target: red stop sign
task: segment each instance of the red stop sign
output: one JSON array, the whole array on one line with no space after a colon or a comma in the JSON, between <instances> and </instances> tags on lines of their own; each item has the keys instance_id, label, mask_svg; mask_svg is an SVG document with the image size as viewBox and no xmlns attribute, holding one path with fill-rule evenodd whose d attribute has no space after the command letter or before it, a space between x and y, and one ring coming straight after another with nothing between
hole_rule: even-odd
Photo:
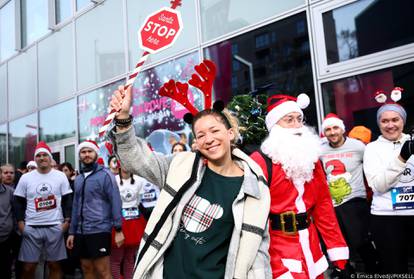
<instances>
[{"instance_id":1,"label":"red stop sign","mask_svg":"<svg viewBox=\"0 0 414 279\"><path fill-rule=\"evenodd\" d=\"M146 51L153 53L160 51L172 45L178 37L180 32L183 27L181 16L181 14L177 11L167 7L164 7L158 11L148 16L145 21L143 26L140 28L138 36L139 38L140 47Z\"/></svg>"}]
</instances>

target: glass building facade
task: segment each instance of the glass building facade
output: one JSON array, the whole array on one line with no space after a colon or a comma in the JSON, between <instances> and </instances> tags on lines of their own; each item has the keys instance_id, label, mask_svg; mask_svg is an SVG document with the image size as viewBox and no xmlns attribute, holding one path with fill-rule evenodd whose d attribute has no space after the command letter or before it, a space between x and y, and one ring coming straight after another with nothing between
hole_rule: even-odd
<instances>
[{"instance_id":1,"label":"glass building facade","mask_svg":"<svg viewBox=\"0 0 414 279\"><path fill-rule=\"evenodd\" d=\"M305 111L307 122L318 129L325 113L334 112L343 118L348 129L355 125L365 125L378 135L375 116L378 105L372 98L377 89L390 90L396 85L405 88L401 102L408 111L407 129L413 126L414 105L414 0L282 0L278 1L216 0L186 0L180 8L184 28L173 46L159 53L149 56L133 86L134 102L132 111L137 134L146 138L157 151L169 154L172 140L181 137L191 138L191 130L181 119L186 110L174 101L158 96L158 90L167 80L189 81L195 65L207 58L216 62L218 71L214 86L214 97L228 103L233 96L259 90L268 95L284 93L296 96L304 91L311 97L311 105ZM142 54L138 44L137 31L149 13L170 5L170 1L104 0L0 0L0 163L10 162L16 164L23 160L32 160L35 144L42 139L51 146L54 158L59 162L68 161L76 165L76 146L81 140L92 139L99 142L102 158L108 156L103 139L98 138L98 130L104 121L112 91L124 83ZM202 104L200 93L192 89L192 102L198 107Z\"/></svg>"}]
</instances>

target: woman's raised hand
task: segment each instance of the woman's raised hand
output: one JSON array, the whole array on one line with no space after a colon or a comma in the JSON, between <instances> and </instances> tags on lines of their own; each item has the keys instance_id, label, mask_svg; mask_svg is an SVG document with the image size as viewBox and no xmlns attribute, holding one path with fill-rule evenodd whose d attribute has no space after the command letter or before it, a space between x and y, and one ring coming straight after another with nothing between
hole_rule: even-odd
<instances>
[{"instance_id":1,"label":"woman's raised hand","mask_svg":"<svg viewBox=\"0 0 414 279\"><path fill-rule=\"evenodd\" d=\"M120 86L119 85L118 90L115 91L113 95L110 103L110 107L111 109L115 109L117 112L115 116L118 119L125 119L129 117L131 105L132 105L132 88L130 85L127 90L124 90L124 86Z\"/></svg>"}]
</instances>

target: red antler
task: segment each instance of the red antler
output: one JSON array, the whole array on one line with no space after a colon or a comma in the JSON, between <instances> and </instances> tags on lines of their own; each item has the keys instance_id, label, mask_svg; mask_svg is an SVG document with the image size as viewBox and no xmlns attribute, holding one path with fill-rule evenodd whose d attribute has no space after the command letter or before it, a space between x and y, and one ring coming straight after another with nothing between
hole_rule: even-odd
<instances>
[{"instance_id":1,"label":"red antler","mask_svg":"<svg viewBox=\"0 0 414 279\"><path fill-rule=\"evenodd\" d=\"M198 74L193 74L191 78L188 83L193 86L199 89L203 92L204 96L204 109L212 109L212 89L214 80L216 76L216 66L212 61L208 60L204 60L203 62L195 66L195 69Z\"/></svg>"},{"instance_id":2,"label":"red antler","mask_svg":"<svg viewBox=\"0 0 414 279\"><path fill-rule=\"evenodd\" d=\"M176 9L178 7L176 6L181 6L181 0L172 0L171 2L170 0L171 6L172 9Z\"/></svg>"},{"instance_id":3,"label":"red antler","mask_svg":"<svg viewBox=\"0 0 414 279\"><path fill-rule=\"evenodd\" d=\"M107 141L105 142L105 146L108 151L109 155L112 155L113 153L113 146L111 142Z\"/></svg>"},{"instance_id":4,"label":"red antler","mask_svg":"<svg viewBox=\"0 0 414 279\"><path fill-rule=\"evenodd\" d=\"M194 115L198 113L198 111L190 102L188 98L188 84L186 83L175 82L175 81L171 79L162 86L159 90L159 95L162 96L168 97L178 102L188 109L190 113Z\"/></svg>"}]
</instances>

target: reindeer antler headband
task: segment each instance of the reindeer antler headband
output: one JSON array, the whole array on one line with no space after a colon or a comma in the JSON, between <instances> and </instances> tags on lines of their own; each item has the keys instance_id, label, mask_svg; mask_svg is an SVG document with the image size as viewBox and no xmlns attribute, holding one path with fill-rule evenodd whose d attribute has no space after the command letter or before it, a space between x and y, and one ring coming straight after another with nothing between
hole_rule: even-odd
<instances>
[{"instance_id":1,"label":"reindeer antler headband","mask_svg":"<svg viewBox=\"0 0 414 279\"><path fill-rule=\"evenodd\" d=\"M202 60L204 61L194 67L196 73L194 73L188 83L182 83L171 79L162 86L159 91L159 95L171 98L184 106L189 112L184 117L184 121L189 124L192 124L193 118L199 111L189 100L188 93L189 84L198 89L204 94L204 109L213 109L221 112L225 105L220 101L215 102L212 108L212 89L216 74L216 67L213 61L207 60Z\"/></svg>"}]
</instances>

